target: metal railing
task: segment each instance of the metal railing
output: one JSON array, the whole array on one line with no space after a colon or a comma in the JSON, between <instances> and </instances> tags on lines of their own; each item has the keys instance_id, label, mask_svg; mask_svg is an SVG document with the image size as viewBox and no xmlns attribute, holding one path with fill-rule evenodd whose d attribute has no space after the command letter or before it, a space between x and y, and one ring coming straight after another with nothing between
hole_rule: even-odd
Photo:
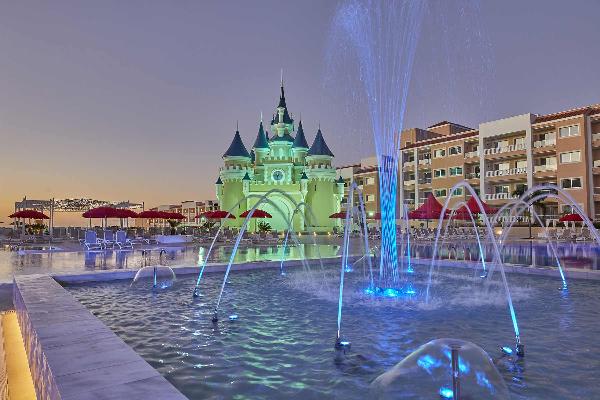
<instances>
[{"instance_id":1,"label":"metal railing","mask_svg":"<svg viewBox=\"0 0 600 400\"><path fill-rule=\"evenodd\" d=\"M492 194L485 194L485 199L486 201L495 200L504 200L515 199L518 197L512 195L508 193L496 193Z\"/></svg>"},{"instance_id":2,"label":"metal railing","mask_svg":"<svg viewBox=\"0 0 600 400\"><path fill-rule=\"evenodd\" d=\"M552 146L556 144L556 139L554 138L550 138L552 139L546 139L538 141L535 141L533 145L534 148L539 148L548 146Z\"/></svg>"},{"instance_id":3,"label":"metal railing","mask_svg":"<svg viewBox=\"0 0 600 400\"><path fill-rule=\"evenodd\" d=\"M432 180L431 178L421 178L423 179L419 179L418 183L421 184L431 184Z\"/></svg>"},{"instance_id":4,"label":"metal railing","mask_svg":"<svg viewBox=\"0 0 600 400\"><path fill-rule=\"evenodd\" d=\"M466 174L466 179L476 179L480 178L480 173L474 172Z\"/></svg>"},{"instance_id":5,"label":"metal railing","mask_svg":"<svg viewBox=\"0 0 600 400\"><path fill-rule=\"evenodd\" d=\"M534 166L534 172L557 171L557 166L556 164L550 165L538 165Z\"/></svg>"},{"instance_id":6,"label":"metal railing","mask_svg":"<svg viewBox=\"0 0 600 400\"><path fill-rule=\"evenodd\" d=\"M526 146L522 142L521 144L517 144L506 146L500 147L496 147L484 149L484 155L490 155L504 153L516 151L525 150Z\"/></svg>"},{"instance_id":7,"label":"metal railing","mask_svg":"<svg viewBox=\"0 0 600 400\"><path fill-rule=\"evenodd\" d=\"M418 163L420 165L430 165L431 163L431 159L420 159Z\"/></svg>"},{"instance_id":8,"label":"metal railing","mask_svg":"<svg viewBox=\"0 0 600 400\"><path fill-rule=\"evenodd\" d=\"M473 152L468 152L464 154L464 157L467 158L472 158L480 156L478 151L471 151Z\"/></svg>"},{"instance_id":9,"label":"metal railing","mask_svg":"<svg viewBox=\"0 0 600 400\"><path fill-rule=\"evenodd\" d=\"M404 183L405 186L410 186L415 184L415 180L413 179L411 180L405 180Z\"/></svg>"},{"instance_id":10,"label":"metal railing","mask_svg":"<svg viewBox=\"0 0 600 400\"><path fill-rule=\"evenodd\" d=\"M509 169L503 169L491 171L486 171L486 177L507 176L513 175L526 174L527 172L527 168L513 168Z\"/></svg>"}]
</instances>

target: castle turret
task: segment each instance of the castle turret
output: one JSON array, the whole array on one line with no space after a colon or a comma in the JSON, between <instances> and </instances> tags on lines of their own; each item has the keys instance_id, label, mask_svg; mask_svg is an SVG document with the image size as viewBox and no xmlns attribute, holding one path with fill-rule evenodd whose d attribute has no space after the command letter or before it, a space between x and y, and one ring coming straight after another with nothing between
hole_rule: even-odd
<instances>
[{"instance_id":1,"label":"castle turret","mask_svg":"<svg viewBox=\"0 0 600 400\"><path fill-rule=\"evenodd\" d=\"M314 219L310 218L310 214L307 215L308 222L307 229L311 229L315 231L330 231L335 223L328 217L333 213L339 211L339 203L337 200L338 187L335 181L335 170L332 166L333 153L329 149L319 128L312 145L307 153L306 160L307 165L306 170L306 174L309 180L308 187L308 192L306 196L306 203L311 205L312 212Z\"/></svg>"},{"instance_id":2,"label":"castle turret","mask_svg":"<svg viewBox=\"0 0 600 400\"><path fill-rule=\"evenodd\" d=\"M251 156L247 150L240 136L239 130L236 130L234 137L227 151L223 154L223 158L225 166L220 170L220 179L222 183L221 193L222 193L219 203L222 210L229 210L236 205L237 202L244 197L243 178L252 169ZM238 210L232 210L232 214L238 214L238 211L246 209L246 204L243 203L238 206ZM227 225L239 225L238 220L227 220Z\"/></svg>"}]
</instances>

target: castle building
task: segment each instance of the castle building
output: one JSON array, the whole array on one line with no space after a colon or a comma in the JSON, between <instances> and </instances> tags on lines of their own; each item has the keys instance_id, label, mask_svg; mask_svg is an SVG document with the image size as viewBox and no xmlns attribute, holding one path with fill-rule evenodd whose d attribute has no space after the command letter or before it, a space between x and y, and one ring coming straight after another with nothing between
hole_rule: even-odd
<instances>
[{"instance_id":1,"label":"castle building","mask_svg":"<svg viewBox=\"0 0 600 400\"><path fill-rule=\"evenodd\" d=\"M258 208L271 214L272 218L266 220L274 230L283 231L288 228L288 221L292 218L294 231L330 232L341 222L329 216L339 211L344 192L344 182L336 179L336 171L332 164L334 156L326 143L320 128L311 146L307 142L301 120L297 125L288 110L282 81L279 103L270 123L271 137L265 129L261 119L255 141L249 153L238 130L223 157L224 165L221 169L216 184L216 194L222 210L230 210L238 218L225 221L226 226L241 227L244 219L239 217L243 212L250 209L259 201L259 197L274 189L279 189L295 201L291 201L285 196L276 192L269 195L269 200L276 204L277 208L268 203L261 204ZM249 229L254 230L257 224L251 223Z\"/></svg>"}]
</instances>

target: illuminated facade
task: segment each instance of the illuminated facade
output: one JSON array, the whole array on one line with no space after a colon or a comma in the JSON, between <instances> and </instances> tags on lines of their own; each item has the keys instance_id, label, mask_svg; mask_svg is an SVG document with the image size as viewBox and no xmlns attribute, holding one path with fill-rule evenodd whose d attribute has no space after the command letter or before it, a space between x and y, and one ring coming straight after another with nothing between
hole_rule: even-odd
<instances>
[{"instance_id":1,"label":"illuminated facade","mask_svg":"<svg viewBox=\"0 0 600 400\"><path fill-rule=\"evenodd\" d=\"M276 204L277 208L267 202L258 207L274 216L267 221L274 230L282 231L287 229L289 219L293 217L293 226L296 231L329 232L340 222L328 217L332 214L339 211L345 185L336 179L336 171L332 164L334 156L326 143L319 127L311 147L307 142L301 120L297 126L287 108L283 84L282 83L279 103L270 123L271 137L265 129L262 120L259 125L258 133L251 151L247 150L237 130L231 144L223 156L224 165L221 169L216 184L216 194L222 210L232 210L237 219L224 222L231 227L240 227L244 220L238 216L255 205L259 197L273 189L278 189L286 193L293 201L278 193L269 194L269 199ZM297 208L294 204L306 204ZM250 224L251 230L256 225ZM283 216L277 209L282 210Z\"/></svg>"}]
</instances>

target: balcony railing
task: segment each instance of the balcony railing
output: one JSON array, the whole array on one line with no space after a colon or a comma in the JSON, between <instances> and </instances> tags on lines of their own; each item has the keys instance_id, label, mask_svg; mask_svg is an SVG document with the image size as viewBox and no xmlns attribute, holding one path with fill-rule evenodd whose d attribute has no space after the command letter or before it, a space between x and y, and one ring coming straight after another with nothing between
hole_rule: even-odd
<instances>
[{"instance_id":1,"label":"balcony railing","mask_svg":"<svg viewBox=\"0 0 600 400\"><path fill-rule=\"evenodd\" d=\"M512 145L500 147L488 148L484 150L484 155L491 155L504 153L516 151L525 150L525 144L514 144L516 145Z\"/></svg>"},{"instance_id":2,"label":"balcony railing","mask_svg":"<svg viewBox=\"0 0 600 400\"><path fill-rule=\"evenodd\" d=\"M413 160L409 160L411 161L406 161L404 162L404 166L413 166L415 165L415 161Z\"/></svg>"},{"instance_id":3,"label":"balcony railing","mask_svg":"<svg viewBox=\"0 0 600 400\"><path fill-rule=\"evenodd\" d=\"M552 139L546 139L538 141L535 141L533 145L534 148L539 148L543 147L556 145L556 139L554 138L550 138Z\"/></svg>"},{"instance_id":4,"label":"balcony railing","mask_svg":"<svg viewBox=\"0 0 600 400\"><path fill-rule=\"evenodd\" d=\"M553 164L555 165L538 165L534 166L534 172L538 172L555 171L557 170L557 165Z\"/></svg>"},{"instance_id":5,"label":"balcony railing","mask_svg":"<svg viewBox=\"0 0 600 400\"><path fill-rule=\"evenodd\" d=\"M478 151L473 151L471 152L466 152L464 155L465 158L472 158L480 156Z\"/></svg>"},{"instance_id":6,"label":"balcony railing","mask_svg":"<svg viewBox=\"0 0 600 400\"><path fill-rule=\"evenodd\" d=\"M512 195L508 193L496 193L492 194L485 194L485 200L487 201L500 200L504 200L515 199L518 197Z\"/></svg>"},{"instance_id":7,"label":"balcony railing","mask_svg":"<svg viewBox=\"0 0 600 400\"><path fill-rule=\"evenodd\" d=\"M432 181L431 178L421 178L423 179L419 179L418 183L421 184L431 184Z\"/></svg>"},{"instance_id":8,"label":"balcony railing","mask_svg":"<svg viewBox=\"0 0 600 400\"><path fill-rule=\"evenodd\" d=\"M594 160L593 165L594 168L599 167L600 167L600 160Z\"/></svg>"},{"instance_id":9,"label":"balcony railing","mask_svg":"<svg viewBox=\"0 0 600 400\"><path fill-rule=\"evenodd\" d=\"M466 175L466 179L479 179L480 177L480 173L474 172L472 173L467 173Z\"/></svg>"},{"instance_id":10,"label":"balcony railing","mask_svg":"<svg viewBox=\"0 0 600 400\"><path fill-rule=\"evenodd\" d=\"M592 134L592 139L593 141L600 140L600 133L594 133L596 134Z\"/></svg>"},{"instance_id":11,"label":"balcony railing","mask_svg":"<svg viewBox=\"0 0 600 400\"><path fill-rule=\"evenodd\" d=\"M431 159L420 159L418 163L420 165L430 165L431 163Z\"/></svg>"},{"instance_id":12,"label":"balcony railing","mask_svg":"<svg viewBox=\"0 0 600 400\"><path fill-rule=\"evenodd\" d=\"M486 177L506 176L522 174L526 174L527 172L527 168L513 168L509 169L504 169L492 171L486 171Z\"/></svg>"},{"instance_id":13,"label":"balcony railing","mask_svg":"<svg viewBox=\"0 0 600 400\"><path fill-rule=\"evenodd\" d=\"M405 186L410 186L415 184L415 180L413 179L411 180L405 180L404 183Z\"/></svg>"},{"instance_id":14,"label":"balcony railing","mask_svg":"<svg viewBox=\"0 0 600 400\"><path fill-rule=\"evenodd\" d=\"M596 195L600 195L600 187L594 187L593 189L593 193L596 197Z\"/></svg>"}]
</instances>

